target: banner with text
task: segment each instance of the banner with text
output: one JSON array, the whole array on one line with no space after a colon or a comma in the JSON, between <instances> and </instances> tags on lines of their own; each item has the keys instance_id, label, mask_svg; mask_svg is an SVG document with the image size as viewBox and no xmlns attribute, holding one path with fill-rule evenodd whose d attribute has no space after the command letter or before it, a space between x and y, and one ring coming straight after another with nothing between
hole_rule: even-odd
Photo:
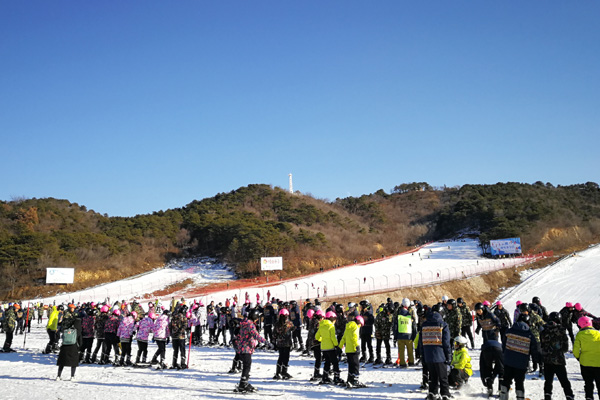
<instances>
[{"instance_id":1,"label":"banner with text","mask_svg":"<svg viewBox=\"0 0 600 400\"><path fill-rule=\"evenodd\" d=\"M283 268L283 264L282 257L262 257L261 260L261 271L282 270Z\"/></svg>"},{"instance_id":2,"label":"banner with text","mask_svg":"<svg viewBox=\"0 0 600 400\"><path fill-rule=\"evenodd\" d=\"M521 254L521 245L520 238L510 238L508 239L490 240L490 247L492 256L506 255L513 254Z\"/></svg>"},{"instance_id":3,"label":"banner with text","mask_svg":"<svg viewBox=\"0 0 600 400\"><path fill-rule=\"evenodd\" d=\"M72 284L74 281L74 268L47 268L46 284L52 283L65 284Z\"/></svg>"}]
</instances>

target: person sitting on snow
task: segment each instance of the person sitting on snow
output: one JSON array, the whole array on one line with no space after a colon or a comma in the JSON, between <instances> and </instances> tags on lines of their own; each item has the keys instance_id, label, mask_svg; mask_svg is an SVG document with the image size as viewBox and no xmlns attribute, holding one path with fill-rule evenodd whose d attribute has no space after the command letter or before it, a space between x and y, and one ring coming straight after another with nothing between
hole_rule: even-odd
<instances>
[{"instance_id":1,"label":"person sitting on snow","mask_svg":"<svg viewBox=\"0 0 600 400\"><path fill-rule=\"evenodd\" d=\"M471 358L466 348L467 339L459 335L454 338L454 345L455 349L453 355L451 365L452 369L449 376L449 385L456 389L460 389L463 384L467 383L468 379L472 375Z\"/></svg>"}]
</instances>

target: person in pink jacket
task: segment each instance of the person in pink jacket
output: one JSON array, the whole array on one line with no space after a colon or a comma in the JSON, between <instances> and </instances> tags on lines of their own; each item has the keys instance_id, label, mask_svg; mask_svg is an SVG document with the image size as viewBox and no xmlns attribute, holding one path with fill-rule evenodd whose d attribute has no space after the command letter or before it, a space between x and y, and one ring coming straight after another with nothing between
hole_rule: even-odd
<instances>
[{"instance_id":1,"label":"person in pink jacket","mask_svg":"<svg viewBox=\"0 0 600 400\"><path fill-rule=\"evenodd\" d=\"M130 315L124 316L120 323L117 331L117 335L120 339L121 346L122 350L119 365L123 366L127 365L128 366L132 365L131 360L131 343L134 332L136 325L135 321L137 317L137 314L134 310Z\"/></svg>"},{"instance_id":2,"label":"person in pink jacket","mask_svg":"<svg viewBox=\"0 0 600 400\"><path fill-rule=\"evenodd\" d=\"M142 358L141 360L142 364L147 362L148 342L150 334L152 334L154 326L154 322L158 317L155 313L151 311L146 317L141 320L138 324L137 341L138 345L138 349L135 363L136 365L140 363L140 357Z\"/></svg>"},{"instance_id":3,"label":"person in pink jacket","mask_svg":"<svg viewBox=\"0 0 600 400\"><path fill-rule=\"evenodd\" d=\"M170 336L169 325L169 310L164 310L162 315L158 317L154 324L153 331L153 337L157 344L158 348L154 355L152 359L151 364L159 364L160 367L164 369L167 367L164 363L164 360L166 356L166 348L167 340ZM160 363L158 359L160 355Z\"/></svg>"}]
</instances>

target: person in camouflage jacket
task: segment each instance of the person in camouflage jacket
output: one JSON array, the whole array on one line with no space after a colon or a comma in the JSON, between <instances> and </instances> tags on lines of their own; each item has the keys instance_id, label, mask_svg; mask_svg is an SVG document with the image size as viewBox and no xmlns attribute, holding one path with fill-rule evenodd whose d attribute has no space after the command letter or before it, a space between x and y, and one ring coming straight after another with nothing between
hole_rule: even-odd
<instances>
[{"instance_id":1,"label":"person in camouflage jacket","mask_svg":"<svg viewBox=\"0 0 600 400\"><path fill-rule=\"evenodd\" d=\"M187 367L185 349L187 322L186 316L187 306L181 306L176 314L171 317L169 324L169 330L172 338L173 354L173 360L171 369L184 369ZM181 354L181 363L177 364L178 355Z\"/></svg>"},{"instance_id":2,"label":"person in camouflage jacket","mask_svg":"<svg viewBox=\"0 0 600 400\"><path fill-rule=\"evenodd\" d=\"M3 352L9 352L13 351L11 348L14 331L17 325L17 319L16 314L14 308L18 306L18 305L7 308L4 314L4 319L2 323L6 338L3 347Z\"/></svg>"},{"instance_id":3,"label":"person in camouflage jacket","mask_svg":"<svg viewBox=\"0 0 600 400\"><path fill-rule=\"evenodd\" d=\"M104 348L104 343L105 337L104 330L106 322L109 317L107 312L102 312L95 318L94 327L94 333L96 340L96 346L93 352L92 357L90 361L92 364L96 362L97 355L100 350Z\"/></svg>"},{"instance_id":4,"label":"person in camouflage jacket","mask_svg":"<svg viewBox=\"0 0 600 400\"><path fill-rule=\"evenodd\" d=\"M471 348L474 348L474 340L473 336L472 331L473 318L470 309L463 299L459 297L457 300L457 305L461 313L461 321L462 319L461 327L461 331L460 335L466 338L468 337L470 341Z\"/></svg>"},{"instance_id":5,"label":"person in camouflage jacket","mask_svg":"<svg viewBox=\"0 0 600 400\"><path fill-rule=\"evenodd\" d=\"M461 335L462 321L462 312L458 309L456 300L452 299L449 299L446 304L447 309L445 321L448 325L450 333L451 341L451 347L454 348L454 338Z\"/></svg>"},{"instance_id":6,"label":"person in camouflage jacket","mask_svg":"<svg viewBox=\"0 0 600 400\"><path fill-rule=\"evenodd\" d=\"M541 342L541 348L544 364L544 394L545 400L551 400L554 376L557 376L565 394L567 400L573 400L574 396L570 382L567 376L565 354L568 350L569 346L569 341L565 329L561 323L561 318L560 314L556 312L551 312L548 317L548 322L540 334Z\"/></svg>"},{"instance_id":7,"label":"person in camouflage jacket","mask_svg":"<svg viewBox=\"0 0 600 400\"><path fill-rule=\"evenodd\" d=\"M381 351L382 343L385 347L386 355L385 365L392 365L390 342L392 326L391 316L393 312L393 303L391 307L385 306L383 308L376 316L374 325L375 329L376 347L376 358L374 365L382 364Z\"/></svg>"}]
</instances>

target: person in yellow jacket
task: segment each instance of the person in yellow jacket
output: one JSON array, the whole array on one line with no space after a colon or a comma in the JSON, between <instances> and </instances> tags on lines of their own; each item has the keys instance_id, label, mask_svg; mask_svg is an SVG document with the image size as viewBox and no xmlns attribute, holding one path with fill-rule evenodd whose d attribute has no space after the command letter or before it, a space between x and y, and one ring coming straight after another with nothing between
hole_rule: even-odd
<instances>
[{"instance_id":1,"label":"person in yellow jacket","mask_svg":"<svg viewBox=\"0 0 600 400\"><path fill-rule=\"evenodd\" d=\"M47 332L49 337L49 341L43 353L48 355L52 351L57 351L57 333L59 316L59 312L56 306L53 306L51 311L49 317L47 325Z\"/></svg>"},{"instance_id":2,"label":"person in yellow jacket","mask_svg":"<svg viewBox=\"0 0 600 400\"><path fill-rule=\"evenodd\" d=\"M321 350L325 360L322 379L320 384L328 384L332 383L337 384L346 383L340 379L340 373L338 360L336 350L338 343L335 332L334 320L338 319L334 311L328 311L325 316L326 317L320 321L319 328L315 335L315 339L321 342ZM332 364L333 366L334 380L332 381L330 377L330 372Z\"/></svg>"},{"instance_id":3,"label":"person in yellow jacket","mask_svg":"<svg viewBox=\"0 0 600 400\"><path fill-rule=\"evenodd\" d=\"M582 316L577 322L580 329L575 338L573 346L573 355L580 363L581 373L584 383L585 399L593 399L594 389L594 382L596 385L596 390L600 392L600 331L593 329L592 319L586 316Z\"/></svg>"},{"instance_id":4,"label":"person in yellow jacket","mask_svg":"<svg viewBox=\"0 0 600 400\"><path fill-rule=\"evenodd\" d=\"M359 344L359 332L360 326L364 325L364 320L356 310L347 315L348 321L345 327L344 333L339 344L339 348L343 350L344 346L348 362L348 376L346 384L349 388L367 387L364 384L359 382L360 367L359 360L360 351Z\"/></svg>"},{"instance_id":5,"label":"person in yellow jacket","mask_svg":"<svg viewBox=\"0 0 600 400\"><path fill-rule=\"evenodd\" d=\"M471 358L466 348L467 340L465 337L459 335L454 340L455 349L453 355L451 363L452 369L449 376L449 386L459 390L461 386L467 382L470 376L472 376Z\"/></svg>"}]
</instances>

